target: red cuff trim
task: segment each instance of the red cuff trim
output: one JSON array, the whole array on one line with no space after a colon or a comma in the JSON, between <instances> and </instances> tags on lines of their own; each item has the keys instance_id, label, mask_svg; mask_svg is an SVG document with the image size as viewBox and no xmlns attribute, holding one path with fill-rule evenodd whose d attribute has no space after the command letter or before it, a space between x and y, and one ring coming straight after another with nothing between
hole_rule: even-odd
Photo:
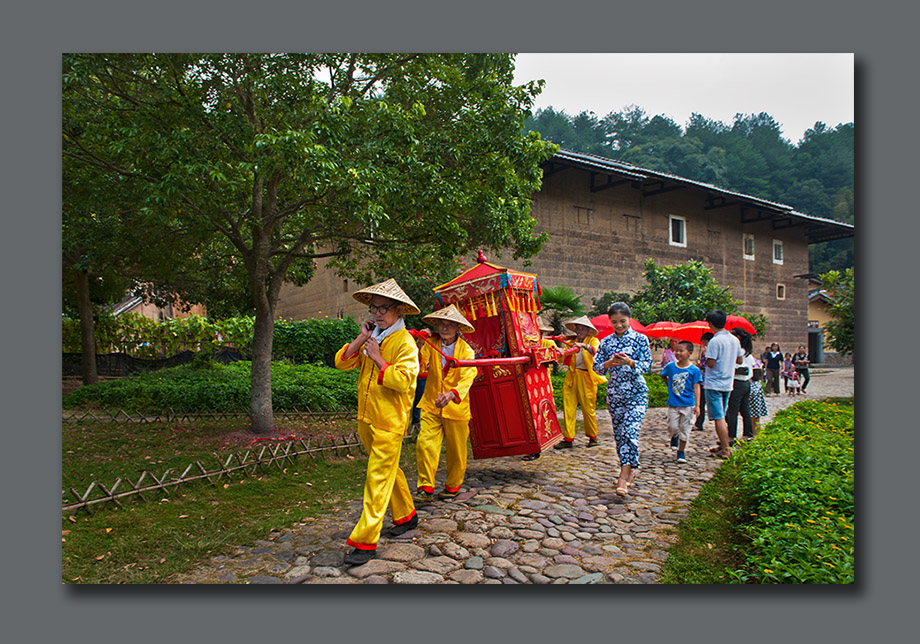
<instances>
[{"instance_id":1,"label":"red cuff trim","mask_svg":"<svg viewBox=\"0 0 920 644\"><path fill-rule=\"evenodd\" d=\"M563 438L563 441L566 442L574 442L574 438Z\"/></svg>"},{"instance_id":2,"label":"red cuff trim","mask_svg":"<svg viewBox=\"0 0 920 644\"><path fill-rule=\"evenodd\" d=\"M448 492L453 493L458 492L461 488L463 486L458 486L454 488L448 487L447 488L446 484L444 489Z\"/></svg>"},{"instance_id":3,"label":"red cuff trim","mask_svg":"<svg viewBox=\"0 0 920 644\"><path fill-rule=\"evenodd\" d=\"M417 379L427 379L428 374L427 370L426 372L421 372L417 377Z\"/></svg>"},{"instance_id":4,"label":"red cuff trim","mask_svg":"<svg viewBox=\"0 0 920 644\"><path fill-rule=\"evenodd\" d=\"M456 398L455 402L459 403L460 402L462 401L462 398L459 393L456 389L451 389L450 391L454 394Z\"/></svg>"},{"instance_id":5,"label":"red cuff trim","mask_svg":"<svg viewBox=\"0 0 920 644\"><path fill-rule=\"evenodd\" d=\"M346 544L357 549L362 550L376 550L377 544L364 544L352 541L349 537L346 542Z\"/></svg>"},{"instance_id":6,"label":"red cuff trim","mask_svg":"<svg viewBox=\"0 0 920 644\"><path fill-rule=\"evenodd\" d=\"M403 518L398 520L394 520L394 525L400 525L405 523L409 521L414 517L416 516L416 512L414 509L410 514Z\"/></svg>"},{"instance_id":7,"label":"red cuff trim","mask_svg":"<svg viewBox=\"0 0 920 644\"><path fill-rule=\"evenodd\" d=\"M421 490L430 493L434 494L434 490L433 486L421 486L416 489Z\"/></svg>"},{"instance_id":8,"label":"red cuff trim","mask_svg":"<svg viewBox=\"0 0 920 644\"><path fill-rule=\"evenodd\" d=\"M380 371L378 375L377 384L382 386L383 382L384 374L385 370L391 365L389 363L385 363L383 367Z\"/></svg>"}]
</instances>

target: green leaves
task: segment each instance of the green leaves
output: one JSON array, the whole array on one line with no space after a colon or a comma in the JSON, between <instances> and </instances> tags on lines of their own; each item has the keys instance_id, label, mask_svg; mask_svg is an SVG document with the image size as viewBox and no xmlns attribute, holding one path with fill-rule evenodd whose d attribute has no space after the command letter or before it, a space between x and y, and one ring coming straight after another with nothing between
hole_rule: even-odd
<instances>
[{"instance_id":1,"label":"green leaves","mask_svg":"<svg viewBox=\"0 0 920 644\"><path fill-rule=\"evenodd\" d=\"M719 287L711 277L711 270L699 261L690 260L687 264L659 266L651 259L646 259L644 275L647 283L637 291L630 304L633 316L643 324L665 320L682 323L703 320L709 310L721 309L729 314L740 314L741 302L731 297L731 287ZM745 314L760 334L764 333L767 321L765 317Z\"/></svg>"},{"instance_id":2,"label":"green leaves","mask_svg":"<svg viewBox=\"0 0 920 644\"><path fill-rule=\"evenodd\" d=\"M745 549L746 567L734 573L740 581L778 583L853 583L855 550L854 505L854 411L852 405L814 401L803 401L778 413L773 421L751 442L738 451L732 460L740 480L740 495L753 500L750 511L743 521L743 529L751 539L750 548Z\"/></svg>"},{"instance_id":3,"label":"green leaves","mask_svg":"<svg viewBox=\"0 0 920 644\"><path fill-rule=\"evenodd\" d=\"M843 353L852 353L855 349L855 268L849 268L844 271L830 271L819 276L824 288L830 295L832 300L828 308L833 319L824 325L829 344L837 351Z\"/></svg>"}]
</instances>

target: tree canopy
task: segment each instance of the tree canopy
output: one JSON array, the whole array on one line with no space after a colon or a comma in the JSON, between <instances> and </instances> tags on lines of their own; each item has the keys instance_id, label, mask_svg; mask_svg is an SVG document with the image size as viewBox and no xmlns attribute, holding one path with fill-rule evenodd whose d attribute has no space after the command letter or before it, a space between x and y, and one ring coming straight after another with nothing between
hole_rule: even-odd
<instances>
[{"instance_id":1,"label":"tree canopy","mask_svg":"<svg viewBox=\"0 0 920 644\"><path fill-rule=\"evenodd\" d=\"M779 124L767 113L745 115L737 114L730 125L694 113L684 128L662 115L650 116L640 107L632 105L599 118L592 113L583 112L574 117L550 107L538 111L526 121L526 127L568 150L602 156L766 199L789 204L801 212L853 224L855 183L854 164L854 126L851 122L831 128L820 122L806 132L802 140L795 145L783 137ZM812 245L810 252L810 270L814 273L850 267L854 264L853 239L844 239Z\"/></svg>"},{"instance_id":2,"label":"tree canopy","mask_svg":"<svg viewBox=\"0 0 920 644\"><path fill-rule=\"evenodd\" d=\"M851 354L855 351L855 276L854 269L850 268L842 272L838 271L830 271L819 276L824 288L830 295L832 300L829 309L832 320L823 326L830 346L840 353Z\"/></svg>"},{"instance_id":3,"label":"tree canopy","mask_svg":"<svg viewBox=\"0 0 920 644\"><path fill-rule=\"evenodd\" d=\"M691 260L685 264L658 266L654 260L646 259L644 276L647 282L638 289L629 302L633 316L642 324L647 325L660 321L684 323L703 320L709 311L718 309L730 314L742 315L750 321L761 336L765 333L767 321L763 316L743 313L740 308L742 303L732 297L731 287L721 287L713 280L710 269L699 261Z\"/></svg>"},{"instance_id":4,"label":"tree canopy","mask_svg":"<svg viewBox=\"0 0 920 644\"><path fill-rule=\"evenodd\" d=\"M247 289L255 312L253 351L253 428L261 432L271 428L270 370L272 316L283 282L306 283L313 275L316 259L328 257L341 274L364 284L388 272L385 266L400 266L424 276L438 264L476 248L509 249L515 258L532 256L546 239L536 232L529 199L540 187L540 165L556 148L522 126L541 84L513 85L513 56L501 54L67 54L63 66L63 150L65 162L94 168L121 187L103 191L102 202L117 204L130 194L125 230L142 230L182 245L189 259L184 283L176 273L160 284L208 298L231 299Z\"/></svg>"}]
</instances>

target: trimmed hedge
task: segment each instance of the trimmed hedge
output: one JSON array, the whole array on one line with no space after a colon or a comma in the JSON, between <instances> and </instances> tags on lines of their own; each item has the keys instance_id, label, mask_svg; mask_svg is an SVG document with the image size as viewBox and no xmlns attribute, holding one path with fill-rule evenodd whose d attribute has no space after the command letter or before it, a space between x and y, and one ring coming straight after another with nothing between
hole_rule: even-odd
<instances>
[{"instance_id":1,"label":"trimmed hedge","mask_svg":"<svg viewBox=\"0 0 920 644\"><path fill-rule=\"evenodd\" d=\"M191 412L248 412L250 408L250 385L251 363L243 361L225 365L211 361L201 366L187 365L158 371L131 378L101 382L94 385L82 387L63 399L63 406L67 408L90 404L113 409L119 408L136 412L157 412L168 409ZM295 365L284 363L272 363L272 397L273 407L280 410L343 411L357 408L357 370L343 371L319 365Z\"/></svg>"},{"instance_id":2,"label":"trimmed hedge","mask_svg":"<svg viewBox=\"0 0 920 644\"><path fill-rule=\"evenodd\" d=\"M248 356L253 336L254 317L243 317L212 321L199 316L171 320L155 321L136 314L127 314L116 318L101 313L95 323L96 344L100 353L123 352L138 358L152 359L171 356L186 349L209 354L232 346ZM279 319L274 322L273 347L273 359L304 363L319 363L334 367L334 355L342 346L356 337L361 327L352 317L338 318L323 317L300 320ZM62 322L63 353L80 353L81 348L79 319L64 318Z\"/></svg>"},{"instance_id":3,"label":"trimmed hedge","mask_svg":"<svg viewBox=\"0 0 920 644\"><path fill-rule=\"evenodd\" d=\"M800 583L845 584L854 582L854 408L851 402L803 401L779 412L757 437L736 453L732 460L739 474L741 496L750 500L748 515L740 530L752 540L746 549L744 569L731 572L735 580L747 583Z\"/></svg>"}]
</instances>

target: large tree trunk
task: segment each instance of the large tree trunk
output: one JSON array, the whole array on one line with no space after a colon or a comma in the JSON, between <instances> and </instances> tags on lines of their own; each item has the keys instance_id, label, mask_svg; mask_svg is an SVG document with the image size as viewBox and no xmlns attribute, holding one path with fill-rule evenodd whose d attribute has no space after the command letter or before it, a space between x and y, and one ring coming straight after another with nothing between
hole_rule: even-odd
<instances>
[{"instance_id":1,"label":"large tree trunk","mask_svg":"<svg viewBox=\"0 0 920 644\"><path fill-rule=\"evenodd\" d=\"M273 336L273 317L272 310L264 299L257 296L257 301L252 350L251 389L251 405L252 431L259 434L271 432L274 428L273 419L271 384L271 363Z\"/></svg>"},{"instance_id":2,"label":"large tree trunk","mask_svg":"<svg viewBox=\"0 0 920 644\"><path fill-rule=\"evenodd\" d=\"M74 269L77 291L77 301L81 330L81 361L82 381L83 385L94 385L98 380L96 365L96 351L93 316L89 293L89 278L87 272L78 269Z\"/></svg>"}]
</instances>

